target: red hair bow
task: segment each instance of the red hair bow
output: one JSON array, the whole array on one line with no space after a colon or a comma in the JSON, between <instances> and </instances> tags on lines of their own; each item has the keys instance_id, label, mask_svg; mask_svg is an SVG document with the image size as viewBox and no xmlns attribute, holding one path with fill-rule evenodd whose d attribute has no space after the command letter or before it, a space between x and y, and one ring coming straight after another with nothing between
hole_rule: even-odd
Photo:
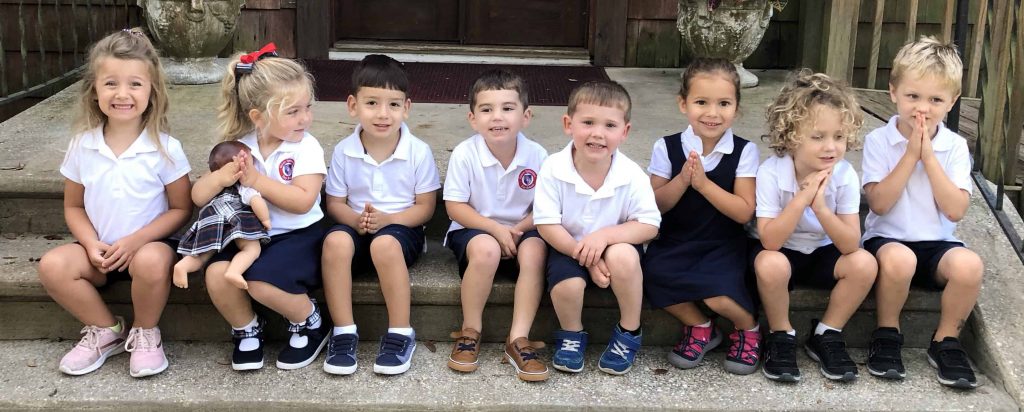
<instances>
[{"instance_id":1,"label":"red hair bow","mask_svg":"<svg viewBox=\"0 0 1024 412\"><path fill-rule=\"evenodd\" d=\"M257 61L262 57L266 57L263 55L273 56L277 56L276 46L272 41L257 51L248 54L242 55L240 59L241 63L246 64L251 64Z\"/></svg>"}]
</instances>

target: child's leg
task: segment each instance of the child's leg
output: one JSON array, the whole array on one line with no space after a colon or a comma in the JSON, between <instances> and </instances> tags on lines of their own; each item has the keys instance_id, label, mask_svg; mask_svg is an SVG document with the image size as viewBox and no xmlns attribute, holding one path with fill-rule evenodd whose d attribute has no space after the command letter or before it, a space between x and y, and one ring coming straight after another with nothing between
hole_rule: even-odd
<instances>
[{"instance_id":1,"label":"child's leg","mask_svg":"<svg viewBox=\"0 0 1024 412\"><path fill-rule=\"evenodd\" d=\"M167 302L171 284L170 279L172 267L177 257L174 250L168 245L162 242L150 242L139 249L129 266L128 271L132 278L131 290L134 313L134 326L147 329L156 327Z\"/></svg>"},{"instance_id":2,"label":"child's leg","mask_svg":"<svg viewBox=\"0 0 1024 412\"><path fill-rule=\"evenodd\" d=\"M355 246L352 235L339 229L328 234L324 241L321 261L324 286L324 293L334 326L355 325L352 308L352 266Z\"/></svg>"},{"instance_id":3,"label":"child's leg","mask_svg":"<svg viewBox=\"0 0 1024 412\"><path fill-rule=\"evenodd\" d=\"M685 325L690 326L700 325L708 322L711 320L692 302L685 302L662 308Z\"/></svg>"},{"instance_id":4,"label":"child's leg","mask_svg":"<svg viewBox=\"0 0 1024 412\"><path fill-rule=\"evenodd\" d=\"M40 260L38 269L40 281L50 296L61 306L82 323L103 327L115 326L117 321L97 292L96 287L105 284L107 280L106 274L99 272L89 261L85 248L76 243L60 246L47 252Z\"/></svg>"},{"instance_id":5,"label":"child's leg","mask_svg":"<svg viewBox=\"0 0 1024 412\"><path fill-rule=\"evenodd\" d=\"M546 259L547 245L540 237L532 237L524 240L518 245L519 276L516 283L514 298L513 316L509 336L509 343L520 337L528 338L542 297L544 286L544 271Z\"/></svg>"},{"instance_id":6,"label":"child's leg","mask_svg":"<svg viewBox=\"0 0 1024 412\"><path fill-rule=\"evenodd\" d=\"M791 265L787 257L782 253L778 251L762 250L755 258L754 265L758 289L769 325L770 331L789 331L793 329L789 319L789 304L790 300L788 286L791 275Z\"/></svg>"},{"instance_id":7,"label":"child's leg","mask_svg":"<svg viewBox=\"0 0 1024 412\"><path fill-rule=\"evenodd\" d=\"M289 293L269 283L258 281L248 282L250 296L273 311L280 314L293 324L303 324L309 316L313 313L314 309L313 304L307 294L303 293Z\"/></svg>"},{"instance_id":8,"label":"child's leg","mask_svg":"<svg viewBox=\"0 0 1024 412\"><path fill-rule=\"evenodd\" d=\"M210 264L207 268L205 275L205 283L212 302L218 311L233 328L240 329L249 324L255 316L249 296L245 291L238 288L231 284L224 275L229 265L228 261L221 261Z\"/></svg>"},{"instance_id":9,"label":"child's leg","mask_svg":"<svg viewBox=\"0 0 1024 412\"><path fill-rule=\"evenodd\" d=\"M876 289L877 311L877 327L891 327L899 329L900 324L899 319L903 307L908 297L910 285L916 270L917 258L911 249L898 242L889 242L880 247L877 252L878 276Z\"/></svg>"},{"instance_id":10,"label":"child's leg","mask_svg":"<svg viewBox=\"0 0 1024 412\"><path fill-rule=\"evenodd\" d=\"M642 302L643 282L639 255L635 246L625 243L621 243L608 246L604 254L605 261L611 274L611 288L617 299L620 310L620 326L627 330L637 330L640 326L640 315Z\"/></svg>"},{"instance_id":11,"label":"child's leg","mask_svg":"<svg viewBox=\"0 0 1024 412\"><path fill-rule=\"evenodd\" d=\"M553 307L556 313L561 329L569 331L579 331L583 330L582 318L582 312L584 293L586 286L586 281L582 278L578 277L574 277L559 282L551 288L550 295Z\"/></svg>"},{"instance_id":12,"label":"child's leg","mask_svg":"<svg viewBox=\"0 0 1024 412\"><path fill-rule=\"evenodd\" d=\"M834 328L842 329L859 307L869 292L875 281L878 269L876 261L872 255L863 249L859 249L854 252L840 257L835 265L834 273L837 283L831 292L827 308L821 322Z\"/></svg>"},{"instance_id":13,"label":"child's leg","mask_svg":"<svg viewBox=\"0 0 1024 412\"><path fill-rule=\"evenodd\" d=\"M703 300L711 310L733 322L735 328L741 330L749 330L753 328L757 325L756 320L753 315L731 298L726 296L718 296Z\"/></svg>"},{"instance_id":14,"label":"child's leg","mask_svg":"<svg viewBox=\"0 0 1024 412\"><path fill-rule=\"evenodd\" d=\"M388 328L404 328L411 327L410 319L411 289L408 268L404 259L395 258L403 255L402 246L396 237L384 234L373 239L370 244L370 256L377 271L382 293L384 297L388 314Z\"/></svg>"},{"instance_id":15,"label":"child's leg","mask_svg":"<svg viewBox=\"0 0 1024 412\"><path fill-rule=\"evenodd\" d=\"M173 274L173 283L177 286L183 288L188 288L188 274L200 270L205 263L213 256L214 252L206 252L199 255L187 255L183 257L174 265L172 270Z\"/></svg>"},{"instance_id":16,"label":"child's leg","mask_svg":"<svg viewBox=\"0 0 1024 412\"><path fill-rule=\"evenodd\" d=\"M482 328L482 313L492 288L494 276L500 262L501 251L496 239L489 235L483 234L472 237L466 247L466 256L468 264L464 273L461 285L461 297L463 317L462 330L469 328L481 332Z\"/></svg>"},{"instance_id":17,"label":"child's leg","mask_svg":"<svg viewBox=\"0 0 1024 412\"><path fill-rule=\"evenodd\" d=\"M983 271L983 264L980 258L975 252L963 247L957 247L946 252L939 261L937 276L939 283L945 283L945 288L941 300L941 312L938 328L933 338L934 341L941 341L946 337L958 337L976 302L981 287Z\"/></svg>"},{"instance_id":18,"label":"child's leg","mask_svg":"<svg viewBox=\"0 0 1024 412\"><path fill-rule=\"evenodd\" d=\"M243 279L243 274L261 254L261 246L259 241L243 239L235 239L235 243L239 250L232 258L224 275L230 283L241 289L248 289L247 282Z\"/></svg>"}]
</instances>

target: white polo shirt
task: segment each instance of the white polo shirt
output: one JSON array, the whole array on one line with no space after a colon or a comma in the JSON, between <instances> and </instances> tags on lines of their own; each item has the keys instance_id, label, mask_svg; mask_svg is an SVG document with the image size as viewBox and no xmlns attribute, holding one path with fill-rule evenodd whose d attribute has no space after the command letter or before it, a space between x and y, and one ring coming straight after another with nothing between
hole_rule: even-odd
<instances>
[{"instance_id":1,"label":"white polo shirt","mask_svg":"<svg viewBox=\"0 0 1024 412\"><path fill-rule=\"evenodd\" d=\"M255 166L260 173L279 183L290 185L294 177L313 174L326 174L326 168L323 149L317 140L307 132L299 142L293 142L283 141L265 160L261 154L254 131L238 140L250 147ZM267 232L271 236L310 226L323 218L323 212L320 206L321 199L318 191L316 200L310 210L304 213L296 214L285 211L268 201L268 207L273 228Z\"/></svg>"},{"instance_id":2,"label":"white polo shirt","mask_svg":"<svg viewBox=\"0 0 1024 412\"><path fill-rule=\"evenodd\" d=\"M799 184L796 180L794 162L789 154L782 157L771 156L763 162L758 171L756 179L756 218L777 218L799 190ZM860 189L856 172L846 160L840 160L834 167L825 192L825 202L828 208L838 215L858 214L860 207ZM808 254L818 248L832 243L819 222L811 207L806 207L795 229L782 247ZM750 225L752 236L759 239L755 225Z\"/></svg>"},{"instance_id":3,"label":"white polo shirt","mask_svg":"<svg viewBox=\"0 0 1024 412\"><path fill-rule=\"evenodd\" d=\"M729 128L716 144L711 153L706 156L701 155L703 151L703 141L694 133L689 125L680 137L683 149L683 158L687 157L691 151L697 152L706 173L715 169L725 155L731 154L734 149L733 132ZM650 174L671 180L672 165L668 155L666 144L663 138L658 138L654 144L650 164L647 170ZM747 143L741 153L736 172L736 177L756 177L759 161L759 155L756 143Z\"/></svg>"},{"instance_id":4,"label":"white polo shirt","mask_svg":"<svg viewBox=\"0 0 1024 412\"><path fill-rule=\"evenodd\" d=\"M512 226L523 220L531 211L538 174L542 163L547 156L547 151L540 145L519 132L516 142L516 152L508 168L504 168L488 147L484 138L479 133L457 145L450 156L442 198L447 201L465 202L481 215L505 225ZM464 228L453 219L448 232Z\"/></svg>"},{"instance_id":5,"label":"white polo shirt","mask_svg":"<svg viewBox=\"0 0 1024 412\"><path fill-rule=\"evenodd\" d=\"M946 218L936 203L929 179L922 162L918 161L908 181L899 198L886 215L880 216L870 211L865 221L864 241L875 237L884 237L907 241L959 241L954 235L956 224ZM908 148L908 142L896 128L897 116L892 116L887 125L874 130L866 136L862 164L863 174L862 185L881 181L893 170ZM932 147L936 157L946 174L957 187L971 193L973 188L970 176L971 164L969 151L965 139L940 124L938 132L932 140Z\"/></svg>"},{"instance_id":6,"label":"white polo shirt","mask_svg":"<svg viewBox=\"0 0 1024 412\"><path fill-rule=\"evenodd\" d=\"M105 142L102 125L76 137L69 146L67 154L59 172L70 180L84 186L84 207L89 219L97 233L100 241L110 244L139 230L169 209L165 186L188 174L190 165L179 141L163 133L159 135L160 144L166 154L162 154L145 129L118 158Z\"/></svg>"},{"instance_id":7,"label":"white polo shirt","mask_svg":"<svg viewBox=\"0 0 1024 412\"><path fill-rule=\"evenodd\" d=\"M602 186L596 192L584 181L575 168L572 157L573 146L571 141L566 148L548 157L542 165L534 203L534 221L536 225L551 224L561 224L575 240L579 240L588 234L603 228L633 220L656 227L660 226L661 218L648 177L642 168L619 151L614 152L611 166Z\"/></svg>"},{"instance_id":8,"label":"white polo shirt","mask_svg":"<svg viewBox=\"0 0 1024 412\"><path fill-rule=\"evenodd\" d=\"M365 204L369 202L377 209L389 214L403 211L415 205L415 195L434 191L440 188L439 173L430 146L410 133L407 125L402 123L399 141L394 153L388 158L379 164L367 153L360 139L361 126L357 126L353 134L339 142L336 146L331 160L326 189L328 195L338 197L347 197L347 203L356 213L362 213Z\"/></svg>"}]
</instances>

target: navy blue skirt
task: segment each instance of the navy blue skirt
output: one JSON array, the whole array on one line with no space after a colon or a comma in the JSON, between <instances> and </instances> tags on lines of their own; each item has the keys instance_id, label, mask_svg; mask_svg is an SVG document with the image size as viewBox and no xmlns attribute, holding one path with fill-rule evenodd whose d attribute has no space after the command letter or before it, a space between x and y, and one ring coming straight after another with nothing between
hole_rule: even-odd
<instances>
[{"instance_id":1,"label":"navy blue skirt","mask_svg":"<svg viewBox=\"0 0 1024 412\"><path fill-rule=\"evenodd\" d=\"M729 240L680 242L658 239L650 243L644 256L643 265L645 294L652 307L661 308L687 302L694 302L713 297L724 296L731 298L750 313L757 313L746 279L747 267L747 241L744 236Z\"/></svg>"},{"instance_id":2,"label":"navy blue skirt","mask_svg":"<svg viewBox=\"0 0 1024 412\"><path fill-rule=\"evenodd\" d=\"M324 230L317 222L307 227L272 236L269 243L262 245L262 250L260 255L243 275L244 280L266 282L290 294L305 294L310 290L319 288L322 283L321 276L321 255ZM209 264L221 261L230 261L238 251L237 245L233 242L211 258Z\"/></svg>"}]
</instances>

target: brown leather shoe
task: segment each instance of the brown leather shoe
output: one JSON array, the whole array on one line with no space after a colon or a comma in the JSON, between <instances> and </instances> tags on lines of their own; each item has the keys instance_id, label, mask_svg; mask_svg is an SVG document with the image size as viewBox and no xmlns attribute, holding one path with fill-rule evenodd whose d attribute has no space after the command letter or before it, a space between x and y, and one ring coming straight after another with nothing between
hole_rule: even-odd
<instances>
[{"instance_id":1,"label":"brown leather shoe","mask_svg":"<svg viewBox=\"0 0 1024 412\"><path fill-rule=\"evenodd\" d=\"M524 337L520 337L509 343L506 344L505 349L503 363L510 363L515 369L518 378L524 381L534 382L547 380L550 373L546 365L541 361L536 352L536 349L543 348L544 342L530 342Z\"/></svg>"},{"instance_id":2,"label":"brown leather shoe","mask_svg":"<svg viewBox=\"0 0 1024 412\"><path fill-rule=\"evenodd\" d=\"M447 364L451 369L462 372L474 372L478 367L479 344L480 332L471 328L467 328L459 332L453 332L452 335L456 340Z\"/></svg>"}]
</instances>

